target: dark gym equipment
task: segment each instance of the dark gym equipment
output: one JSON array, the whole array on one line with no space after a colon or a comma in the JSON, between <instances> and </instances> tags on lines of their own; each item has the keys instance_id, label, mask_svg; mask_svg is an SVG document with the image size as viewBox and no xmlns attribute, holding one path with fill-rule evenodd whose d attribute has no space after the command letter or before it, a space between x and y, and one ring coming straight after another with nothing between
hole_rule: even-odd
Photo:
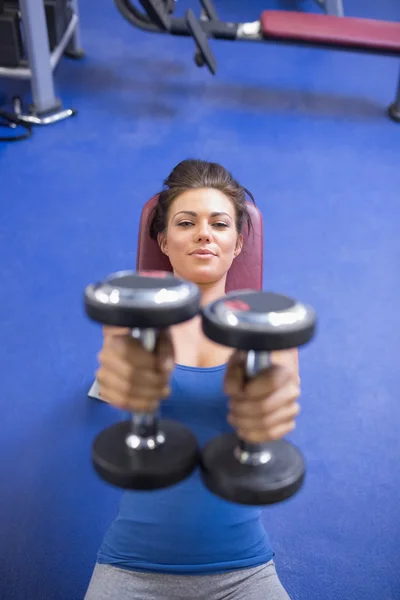
<instances>
[{"instance_id":1,"label":"dark gym equipment","mask_svg":"<svg viewBox=\"0 0 400 600\"><path fill-rule=\"evenodd\" d=\"M389 108L389 116L395 121L400 122L400 76L399 78L397 96L395 101Z\"/></svg>"},{"instance_id":2,"label":"dark gym equipment","mask_svg":"<svg viewBox=\"0 0 400 600\"><path fill-rule=\"evenodd\" d=\"M57 47L66 31L69 23L72 17L72 12L67 0L44 0L48 35L49 39L49 45L51 52Z\"/></svg>"},{"instance_id":3,"label":"dark gym equipment","mask_svg":"<svg viewBox=\"0 0 400 600\"><path fill-rule=\"evenodd\" d=\"M0 6L0 77L30 80L33 103L26 112L22 112L22 102L18 99L12 104L19 123L24 122L29 125L46 125L55 123L75 115L76 111L72 109L63 109L62 104L55 92L53 73L64 54L73 58L81 58L83 53L80 43L78 0L4 0Z\"/></svg>"},{"instance_id":4,"label":"dark gym equipment","mask_svg":"<svg viewBox=\"0 0 400 600\"><path fill-rule=\"evenodd\" d=\"M8 136L0 135L0 142L14 142L23 140L29 138L32 134L32 126L19 119L18 115L2 109L0 109L0 128L9 130Z\"/></svg>"},{"instance_id":5,"label":"dark gym equipment","mask_svg":"<svg viewBox=\"0 0 400 600\"><path fill-rule=\"evenodd\" d=\"M207 337L219 344L246 351L246 376L250 378L271 365L270 355L272 351L283 350L302 346L310 341L314 335L316 324L316 315L312 308L279 294L243 290L231 293L202 309L202 328ZM228 433L211 440L202 451L200 463L204 482L210 491L231 502L248 505L267 505L289 499L301 488L305 473L304 460L299 450L287 441L282 440L261 444L250 444L240 440L235 433Z\"/></svg>"},{"instance_id":6,"label":"dark gym equipment","mask_svg":"<svg viewBox=\"0 0 400 600\"><path fill-rule=\"evenodd\" d=\"M22 33L21 10L18 0L6 0L2 5L0 2L0 65L4 67L27 67L27 51L24 45ZM68 0L43 0L47 29L49 48L53 52L61 42L64 35L73 16L72 8Z\"/></svg>"},{"instance_id":7,"label":"dark gym equipment","mask_svg":"<svg viewBox=\"0 0 400 600\"><path fill-rule=\"evenodd\" d=\"M195 62L197 66L206 65L212 74L216 74L217 64L208 42L209 39L222 39L234 41L251 41L281 43L348 51L361 52L400 57L400 23L349 17L339 17L331 15L269 10L263 11L258 20L246 23L222 22L219 18L211 0L200 0L202 7L201 17L197 18L191 9L187 10L184 18L175 18L163 0L139 0L146 13L142 13L130 0L114 0L119 12L134 26L150 32L192 37L196 43ZM388 112L397 121L400 105L400 89L396 101Z\"/></svg>"},{"instance_id":8,"label":"dark gym equipment","mask_svg":"<svg viewBox=\"0 0 400 600\"><path fill-rule=\"evenodd\" d=\"M0 65L7 67L16 67L23 63L24 51L22 37L20 27L19 9L18 6L7 4L0 5Z\"/></svg>"},{"instance_id":9,"label":"dark gym equipment","mask_svg":"<svg viewBox=\"0 0 400 600\"><path fill-rule=\"evenodd\" d=\"M92 462L97 472L106 482L125 489L152 490L170 486L186 478L198 464L198 448L195 436L183 425L167 420L159 421L154 413L133 413L131 420L120 422L106 429L95 438L92 448ZM166 272L143 272L123 271L111 275L101 282L87 286L85 293L85 307L88 317L98 323L131 328L133 337L141 340L146 349L153 352L157 341L157 331L193 318L200 310L200 289L194 284L183 281Z\"/></svg>"}]
</instances>

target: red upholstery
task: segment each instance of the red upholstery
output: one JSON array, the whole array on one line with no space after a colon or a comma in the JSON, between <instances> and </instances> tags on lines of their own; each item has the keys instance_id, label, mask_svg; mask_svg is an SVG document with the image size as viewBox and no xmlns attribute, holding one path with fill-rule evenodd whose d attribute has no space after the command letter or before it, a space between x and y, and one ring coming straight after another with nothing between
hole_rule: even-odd
<instances>
[{"instance_id":1,"label":"red upholstery","mask_svg":"<svg viewBox=\"0 0 400 600\"><path fill-rule=\"evenodd\" d=\"M262 289L263 261L263 225L262 214L256 206L249 202L248 206L253 226L255 232L248 235L247 231L243 231L244 239L243 249L241 253L234 261L227 277L227 291L243 289L253 289L258 290ZM172 270L169 260L161 251L156 241L150 238L149 229L153 209L157 201L157 195L146 203L142 210L139 228L136 270Z\"/></svg>"},{"instance_id":2,"label":"red upholstery","mask_svg":"<svg viewBox=\"0 0 400 600\"><path fill-rule=\"evenodd\" d=\"M386 51L389 53L400 54L400 23L366 19L330 16L321 14L281 11L267 11L262 12L261 19L261 27L263 35L266 39L306 42L315 44L345 46L351 49Z\"/></svg>"}]
</instances>

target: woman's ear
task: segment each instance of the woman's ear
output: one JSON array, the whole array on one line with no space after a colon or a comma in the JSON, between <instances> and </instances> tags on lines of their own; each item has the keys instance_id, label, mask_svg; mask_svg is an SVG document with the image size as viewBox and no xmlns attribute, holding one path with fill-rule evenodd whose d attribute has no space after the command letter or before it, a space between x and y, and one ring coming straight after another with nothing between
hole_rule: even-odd
<instances>
[{"instance_id":1,"label":"woman's ear","mask_svg":"<svg viewBox=\"0 0 400 600\"><path fill-rule=\"evenodd\" d=\"M157 238L158 243L161 250L166 256L168 256L168 252L166 235L163 233L158 233Z\"/></svg>"},{"instance_id":2,"label":"woman's ear","mask_svg":"<svg viewBox=\"0 0 400 600\"><path fill-rule=\"evenodd\" d=\"M243 245L243 235L241 234L240 233L237 237L236 245L234 253L234 257L236 258L241 253Z\"/></svg>"}]
</instances>

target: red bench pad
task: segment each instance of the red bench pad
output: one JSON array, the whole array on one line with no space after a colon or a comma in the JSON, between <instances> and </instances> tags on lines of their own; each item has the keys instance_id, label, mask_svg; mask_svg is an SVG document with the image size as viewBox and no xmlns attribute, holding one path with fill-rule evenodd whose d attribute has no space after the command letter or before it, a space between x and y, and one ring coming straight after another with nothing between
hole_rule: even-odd
<instances>
[{"instance_id":1,"label":"red bench pad","mask_svg":"<svg viewBox=\"0 0 400 600\"><path fill-rule=\"evenodd\" d=\"M267 39L275 39L296 41L325 45L347 46L356 48L391 52L400 54L400 23L367 19L340 17L319 14L284 11L266 11L262 13L260 21L263 36Z\"/></svg>"}]
</instances>

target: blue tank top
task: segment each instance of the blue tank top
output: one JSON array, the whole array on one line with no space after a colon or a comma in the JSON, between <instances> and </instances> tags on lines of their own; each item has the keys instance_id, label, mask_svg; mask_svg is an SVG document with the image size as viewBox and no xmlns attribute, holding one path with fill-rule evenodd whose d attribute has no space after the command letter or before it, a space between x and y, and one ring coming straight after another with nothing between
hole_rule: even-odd
<instances>
[{"instance_id":1,"label":"blue tank top","mask_svg":"<svg viewBox=\"0 0 400 600\"><path fill-rule=\"evenodd\" d=\"M117 515L109 527L98 554L98 562L132 570L184 574L204 574L221 573L240 568L252 567L266 563L274 557L268 536L261 522L261 509L237 505L218 498L203 486L198 468L189 478L172 487L151 492L133 491L124 492ZM223 380L225 373L225 365L208 368L199 368L177 365L172 375L170 397L161 403L160 417L179 421L188 426L197 437L200 447L217 435L232 430L226 420L228 399L223 392Z\"/></svg>"}]
</instances>

